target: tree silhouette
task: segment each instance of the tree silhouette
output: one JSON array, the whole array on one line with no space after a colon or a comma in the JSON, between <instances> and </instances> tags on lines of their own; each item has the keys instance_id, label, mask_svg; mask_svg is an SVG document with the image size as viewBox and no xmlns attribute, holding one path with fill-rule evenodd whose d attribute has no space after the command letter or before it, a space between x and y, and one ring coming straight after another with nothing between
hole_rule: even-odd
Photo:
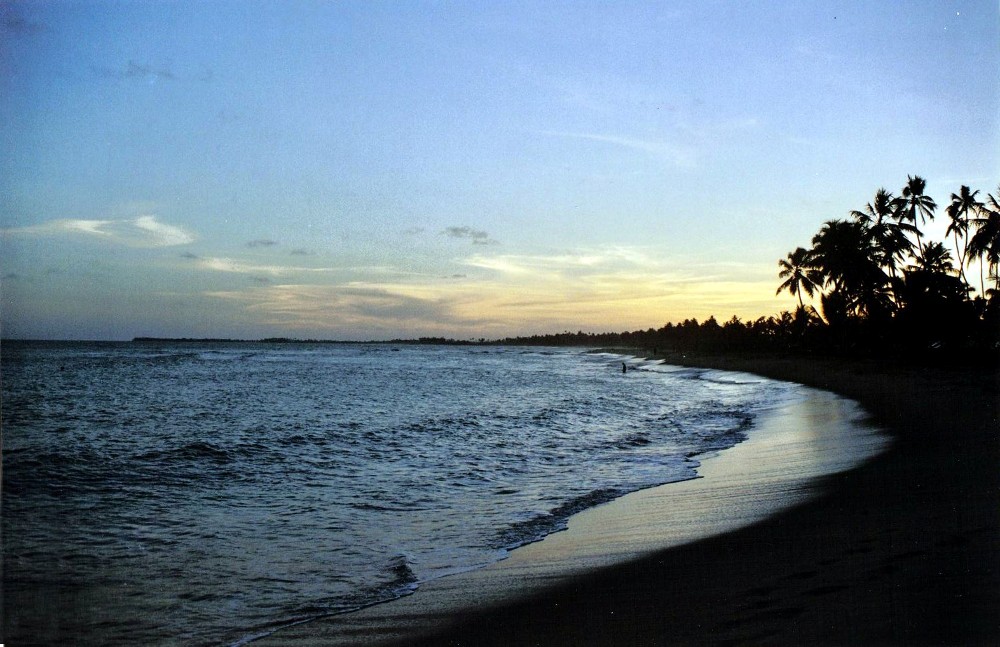
<instances>
[{"instance_id":1,"label":"tree silhouette","mask_svg":"<svg viewBox=\"0 0 1000 647\"><path fill-rule=\"evenodd\" d=\"M923 239L919 226L933 219L936 202L924 193L926 181L919 176L908 176L908 182L897 198L882 187L862 210L851 210L849 219L827 220L813 238L811 249L798 248L779 262L780 293L783 289L799 296L799 310L803 309L801 291L811 285L818 296L825 322L805 327L812 341L801 338L804 343L830 344L843 349L873 349L890 345L898 349L981 348L993 353L1000 348L1000 209L1000 198L990 194L986 203L979 202L977 192L964 185L952 195L947 211L950 221L946 234L955 245L954 258L946 243ZM978 258L982 273L987 269L995 286L974 299L963 269ZM780 319L775 330L783 335Z\"/></svg>"},{"instance_id":2,"label":"tree silhouette","mask_svg":"<svg viewBox=\"0 0 1000 647\"><path fill-rule=\"evenodd\" d=\"M989 193L987 203L978 208L978 216L971 221L977 230L970 239L968 247L970 255L979 258L981 265L981 274L983 265L988 265L991 277L995 282L995 289L1000 289L1000 276L998 276L998 265L1000 265L1000 199ZM1000 185L996 194L1000 197Z\"/></svg>"},{"instance_id":3,"label":"tree silhouette","mask_svg":"<svg viewBox=\"0 0 1000 647\"><path fill-rule=\"evenodd\" d=\"M871 244L876 248L879 265L887 270L892 277L896 276L897 262L902 261L912 253L914 246L905 233L912 228L893 220L896 199L885 188L880 188L876 193L874 200L866 205L863 211L852 211L851 216L865 227L869 235Z\"/></svg>"},{"instance_id":4,"label":"tree silhouette","mask_svg":"<svg viewBox=\"0 0 1000 647\"><path fill-rule=\"evenodd\" d=\"M942 242L931 242L925 247L923 256L917 260L916 268L928 272L933 272L945 274L949 274L954 271L951 255Z\"/></svg>"},{"instance_id":5,"label":"tree silhouette","mask_svg":"<svg viewBox=\"0 0 1000 647\"><path fill-rule=\"evenodd\" d=\"M798 297L799 308L804 308L802 296L803 291L811 297L820 286L823 280L821 273L812 265L812 256L810 252L802 247L798 248L787 255L787 259L780 259L778 263L780 269L778 277L786 279L776 291L776 295L786 290L792 295Z\"/></svg>"},{"instance_id":6,"label":"tree silhouette","mask_svg":"<svg viewBox=\"0 0 1000 647\"><path fill-rule=\"evenodd\" d=\"M924 193L926 182L921 176L908 176L908 182L902 191L902 195L895 200L896 216L900 223L908 221L912 230L916 235L918 251L922 257L924 252L918 222L919 217L920 224L924 224L929 220L933 220L936 207L935 201Z\"/></svg>"},{"instance_id":7,"label":"tree silhouette","mask_svg":"<svg viewBox=\"0 0 1000 647\"><path fill-rule=\"evenodd\" d=\"M968 248L969 244L968 233L970 222L970 215L978 212L983 204L975 199L979 191L971 191L968 186L962 185L958 194L951 194L951 202L945 211L951 220L945 233L953 236L960 277L968 284L964 271L966 265L968 261Z\"/></svg>"},{"instance_id":8,"label":"tree silhouette","mask_svg":"<svg viewBox=\"0 0 1000 647\"><path fill-rule=\"evenodd\" d=\"M879 313L892 307L888 297L888 277L881 268L882 252L875 245L865 224L855 221L834 220L826 222L812 241L813 247L811 254L813 264L824 278L824 284L840 295L847 312L863 316Z\"/></svg>"}]
</instances>

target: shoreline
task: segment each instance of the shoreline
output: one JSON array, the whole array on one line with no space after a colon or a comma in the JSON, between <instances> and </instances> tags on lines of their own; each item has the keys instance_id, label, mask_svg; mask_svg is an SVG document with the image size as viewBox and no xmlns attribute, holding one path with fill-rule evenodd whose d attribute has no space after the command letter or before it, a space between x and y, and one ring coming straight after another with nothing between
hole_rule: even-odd
<instances>
[{"instance_id":1,"label":"shoreline","mask_svg":"<svg viewBox=\"0 0 1000 647\"><path fill-rule=\"evenodd\" d=\"M743 371L827 390L858 401L895 440L894 448L860 467L833 478L822 497L745 529L661 552L650 558L582 578L533 597L467 615L457 626L417 645L555 645L770 644L855 645L894 644L993 645L1000 634L1000 382L996 369L936 369L880 365L874 362L772 356L700 355L659 355L670 364Z\"/></svg>"},{"instance_id":2,"label":"shoreline","mask_svg":"<svg viewBox=\"0 0 1000 647\"><path fill-rule=\"evenodd\" d=\"M414 644L573 645L745 643L875 644L896 643L986 644L1000 636L997 548L998 490L997 434L988 435L989 420L996 430L997 384L995 371L982 375L867 365L855 362L768 357L659 356L669 364L748 372L819 388L859 401L877 425L890 431L896 441L893 449L855 469L823 480L825 491L817 498L735 530L639 558L633 553L625 563L593 561L571 578L554 578L539 570L530 555L574 536L573 528L513 552L499 567L515 574L518 563L528 564L514 580L531 579L544 587L496 587L496 580L481 579L464 588L449 580L453 605L431 605L433 581L413 596L354 613L311 622L276 634L255 644ZM958 462L964 469L947 481L937 478ZM937 451L950 440L954 450L941 461ZM673 490L699 480L662 486ZM601 507L577 515L601 514ZM957 407L959 393L967 406Z\"/></svg>"}]
</instances>

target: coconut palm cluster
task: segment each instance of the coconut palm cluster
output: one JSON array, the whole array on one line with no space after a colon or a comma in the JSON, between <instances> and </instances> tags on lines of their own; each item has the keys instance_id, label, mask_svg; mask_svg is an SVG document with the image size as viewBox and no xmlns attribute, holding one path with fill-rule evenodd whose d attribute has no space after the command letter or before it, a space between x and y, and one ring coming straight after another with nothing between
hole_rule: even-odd
<instances>
[{"instance_id":1,"label":"coconut palm cluster","mask_svg":"<svg viewBox=\"0 0 1000 647\"><path fill-rule=\"evenodd\" d=\"M778 262L781 283L776 293L787 291L800 299L795 318L805 321L803 335L811 328L826 328L825 337L840 345L849 344L920 348L974 348L995 345L1000 327L1000 199L1000 189L980 201L979 192L963 185L943 210L947 220L946 241L931 241L925 234L926 225L939 215L939 205L925 192L926 182L921 176L910 176L898 196L881 187L864 209L851 211L847 218L826 221L812 240L810 248L799 247ZM819 298L819 311L807 304L802 295ZM967 270L978 267L978 276L970 278Z\"/></svg>"}]
</instances>

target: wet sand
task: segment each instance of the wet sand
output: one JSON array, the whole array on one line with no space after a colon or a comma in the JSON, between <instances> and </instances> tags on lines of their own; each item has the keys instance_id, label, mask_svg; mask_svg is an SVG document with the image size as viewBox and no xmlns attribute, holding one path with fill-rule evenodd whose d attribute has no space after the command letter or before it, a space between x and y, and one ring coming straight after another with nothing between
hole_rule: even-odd
<instances>
[{"instance_id":1,"label":"wet sand","mask_svg":"<svg viewBox=\"0 0 1000 647\"><path fill-rule=\"evenodd\" d=\"M888 368L874 363L691 355L666 357L670 363L746 371L826 389L862 403L875 424L893 436L892 448L860 466L816 482L802 465L818 460L847 461L836 417L853 415L839 398L817 397L811 411L777 412L746 442L703 463L704 478L636 493L573 517L569 530L517 551L499 565L425 584L416 595L358 612L281 630L260 644L595 645L734 644L997 644L1000 634L1000 393L996 371ZM825 432L814 437L806 456L787 442L803 440L791 420L810 414ZM771 484L751 491L740 484L763 477ZM705 534L707 524L716 535L686 544L691 538ZM775 503L792 502L792 507L773 515Z\"/></svg>"}]
</instances>

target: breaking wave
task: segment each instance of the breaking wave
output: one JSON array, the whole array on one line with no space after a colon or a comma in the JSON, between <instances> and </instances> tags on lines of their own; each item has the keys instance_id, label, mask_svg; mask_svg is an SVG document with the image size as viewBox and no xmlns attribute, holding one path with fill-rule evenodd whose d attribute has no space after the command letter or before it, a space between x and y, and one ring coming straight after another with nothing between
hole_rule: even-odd
<instances>
[{"instance_id":1,"label":"breaking wave","mask_svg":"<svg viewBox=\"0 0 1000 647\"><path fill-rule=\"evenodd\" d=\"M74 585L117 599L119 618L67 618L67 630L111 646L176 639L201 644L246 643L281 627L411 594L422 582L501 559L508 551L564 529L571 515L639 489L695 477L695 456L741 442L761 411L785 397L779 384L695 369L676 369L617 355L598 355L563 349L205 344L38 344L9 348L5 342L3 396L5 416L3 482L4 591L14 605L25 581L60 604ZM139 572L144 584L125 597L119 591ZM620 372L622 360L641 370Z\"/></svg>"}]
</instances>

